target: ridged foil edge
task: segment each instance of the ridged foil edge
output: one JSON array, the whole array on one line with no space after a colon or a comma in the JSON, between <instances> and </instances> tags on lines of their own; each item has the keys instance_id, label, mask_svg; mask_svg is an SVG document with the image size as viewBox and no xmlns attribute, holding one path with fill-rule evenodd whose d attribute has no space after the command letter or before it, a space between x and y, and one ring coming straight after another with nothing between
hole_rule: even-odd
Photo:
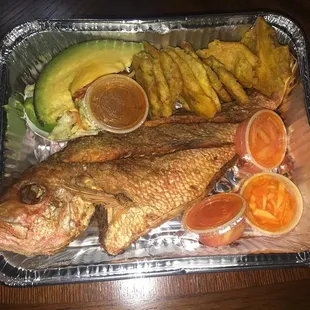
<instances>
[{"instance_id":1,"label":"ridged foil edge","mask_svg":"<svg viewBox=\"0 0 310 310\"><path fill-rule=\"evenodd\" d=\"M310 265L309 250L301 253L281 254L262 254L240 255L221 255L185 258L162 259L116 264L102 264L74 267L50 268L46 270L35 270L18 268L8 264L4 257L0 255L0 281L12 286L20 286L49 284L86 281L120 279L135 277L190 273L245 268L260 268L281 267L297 265ZM193 21L204 26L212 25L221 26L225 24L221 18L223 17L243 20L246 18L253 21L258 15L263 15L271 24L275 20L285 23L291 23L291 38L295 43L298 60L300 67L301 78L303 82L305 99L309 119L310 96L308 64L305 41L303 34L299 27L292 21L283 16L271 13L255 12L255 13L196 16L171 19L116 21L81 20L47 21L40 20L26 23L16 27L2 41L0 64L1 75L0 80L0 99L2 103L6 100L4 90L6 75L6 53L15 45L33 33L52 30L66 31L87 30L100 30L100 26L94 29L89 29L89 25L106 23L122 25L124 29L131 24L135 24L135 31L155 30L163 34L172 29L180 29L188 22ZM4 131L5 123L1 122L0 130ZM148 24L154 24L150 29Z\"/></svg>"},{"instance_id":2,"label":"ridged foil edge","mask_svg":"<svg viewBox=\"0 0 310 310\"><path fill-rule=\"evenodd\" d=\"M269 254L231 255L227 256L223 255L194 257L190 259L186 258L159 259L155 260L141 261L133 263L131 262L118 264L92 265L64 268L52 268L44 270L19 270L19 268L8 265L3 257L0 257L0 281L4 282L6 285L18 287L23 286L31 286L96 281L106 281L111 280L158 276L176 275L197 273L204 272L230 271L242 268L242 270L250 269L277 268L291 267L296 265L303 266L309 265L310 255L308 251L302 253L278 254ZM11 273L11 277L6 275Z\"/></svg>"}]
</instances>

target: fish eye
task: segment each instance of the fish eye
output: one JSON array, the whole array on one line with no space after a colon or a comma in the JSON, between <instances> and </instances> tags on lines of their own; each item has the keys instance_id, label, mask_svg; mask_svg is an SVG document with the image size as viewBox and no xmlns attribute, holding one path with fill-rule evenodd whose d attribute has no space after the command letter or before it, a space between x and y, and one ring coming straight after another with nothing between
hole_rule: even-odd
<instances>
[{"instance_id":1,"label":"fish eye","mask_svg":"<svg viewBox=\"0 0 310 310\"><path fill-rule=\"evenodd\" d=\"M22 203L29 204L35 204L39 203L42 199L46 192L46 188L43 186L32 183L33 184L27 184L21 187L20 192L20 199Z\"/></svg>"}]
</instances>

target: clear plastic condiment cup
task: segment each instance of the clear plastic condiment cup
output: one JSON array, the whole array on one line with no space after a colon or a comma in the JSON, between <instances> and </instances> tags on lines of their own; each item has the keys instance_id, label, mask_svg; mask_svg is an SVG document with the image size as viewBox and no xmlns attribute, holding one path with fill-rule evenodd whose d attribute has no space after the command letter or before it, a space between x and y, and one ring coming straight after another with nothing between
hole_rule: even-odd
<instances>
[{"instance_id":1,"label":"clear plastic condiment cup","mask_svg":"<svg viewBox=\"0 0 310 310\"><path fill-rule=\"evenodd\" d=\"M275 112L265 109L256 113L250 118L244 121L238 126L235 139L236 150L240 157L246 160L247 164L247 169L251 168L249 172L256 173L258 172L271 170L279 166L283 160L285 156L287 145L287 137L285 125L280 117ZM262 153L267 158L260 157ZM260 142L262 146L262 149L259 144ZM263 126L265 122L266 126Z\"/></svg>"},{"instance_id":2,"label":"clear plastic condiment cup","mask_svg":"<svg viewBox=\"0 0 310 310\"><path fill-rule=\"evenodd\" d=\"M264 172L266 173L259 173L251 177L243 184L241 188L240 193L244 198L247 202L248 206L245 213L246 221L254 230L267 236L278 237L287 233L294 229L299 222L301 218L303 211L303 201L302 196L298 188L291 180L284 176L276 173ZM265 184L261 182L265 180L275 180L282 183L285 187L291 194L295 201L295 213L291 220L287 225L283 226L283 225L276 229L268 229L268 224L264 224L255 221L253 216L254 215L250 216L250 212L254 213L250 207L250 204L249 189L252 185L254 187L255 183L260 184ZM264 198L262 194L255 198L262 201ZM269 184L267 182L264 186L266 189L266 197ZM280 204L277 208L281 208ZM265 202L268 203L268 200Z\"/></svg>"},{"instance_id":3,"label":"clear plastic condiment cup","mask_svg":"<svg viewBox=\"0 0 310 310\"><path fill-rule=\"evenodd\" d=\"M231 243L240 238L244 231L246 224L244 215L246 208L246 202L242 196L234 193L223 193L213 195L206 198L189 209L184 215L182 220L183 226L185 229L199 234L199 241L207 246L216 247L223 246Z\"/></svg>"},{"instance_id":4,"label":"clear plastic condiment cup","mask_svg":"<svg viewBox=\"0 0 310 310\"><path fill-rule=\"evenodd\" d=\"M134 80L122 74L109 74L99 78L92 83L87 90L83 102L87 118L94 126L100 130L123 134L133 131L140 127L146 119L148 114L149 106L148 98L143 88Z\"/></svg>"}]
</instances>

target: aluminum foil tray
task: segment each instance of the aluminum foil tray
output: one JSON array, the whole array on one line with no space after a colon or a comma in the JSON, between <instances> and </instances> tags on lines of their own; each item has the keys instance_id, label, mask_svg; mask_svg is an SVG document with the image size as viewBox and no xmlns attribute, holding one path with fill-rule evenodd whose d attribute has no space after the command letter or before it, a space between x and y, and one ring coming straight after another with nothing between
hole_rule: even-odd
<instances>
[{"instance_id":1,"label":"aluminum foil tray","mask_svg":"<svg viewBox=\"0 0 310 310\"><path fill-rule=\"evenodd\" d=\"M2 107L10 100L21 100L25 85L34 83L43 67L52 57L65 48L78 42L95 39L116 39L130 41L150 41L158 47L169 45L175 46L187 39L196 48L206 47L210 41L217 39L233 41L240 40L242 36L254 23L260 14L276 29L279 41L284 44L289 44L299 63L300 82L280 110L288 128L290 143L289 150L295 160L295 167L291 177L301 190L306 208L301 221L294 231L282 238L274 239L259 236L248 230L243 238L229 246L213 249L200 245L196 235L184 231L178 218L164 224L141 238L122 254L115 257L107 255L99 245L97 227L94 223L77 239L61 252L52 256L41 256L27 257L7 252L0 252L0 281L11 286L21 286L129 278L147 276L179 274L223 270L293 266L305 266L310 264L310 203L309 198L310 162L305 154L310 154L310 130L307 117L310 107L310 88L305 38L300 28L291 20L284 16L271 13L257 12L244 14L224 15L209 15L168 19L143 20L35 20L15 27L2 41L0 47L0 124L1 150L0 154L1 172L1 188L4 189L20 176L25 169L64 147L65 144L49 142L33 134L18 115L13 114L7 115ZM216 186L214 190L220 192L239 185L233 168L225 176Z\"/></svg>"}]
</instances>

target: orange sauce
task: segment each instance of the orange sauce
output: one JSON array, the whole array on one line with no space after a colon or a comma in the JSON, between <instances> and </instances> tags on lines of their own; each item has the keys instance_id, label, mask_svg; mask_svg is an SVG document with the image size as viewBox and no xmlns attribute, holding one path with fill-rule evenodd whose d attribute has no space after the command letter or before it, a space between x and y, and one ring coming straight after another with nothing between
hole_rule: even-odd
<instances>
[{"instance_id":1,"label":"orange sauce","mask_svg":"<svg viewBox=\"0 0 310 310\"><path fill-rule=\"evenodd\" d=\"M297 209L297 203L295 195L286 183L280 179L267 174L262 174L253 179L250 183L248 183L242 193L243 196L248 203L248 207L246 211L246 216L248 220L256 226L264 230L275 232L288 226L295 216Z\"/></svg>"},{"instance_id":2,"label":"orange sauce","mask_svg":"<svg viewBox=\"0 0 310 310\"><path fill-rule=\"evenodd\" d=\"M189 210L186 216L186 225L189 229L196 230L205 230L219 227L225 224L237 216L241 209L243 205L243 201L237 195L225 194L217 194L219 195L214 195L206 199Z\"/></svg>"},{"instance_id":3,"label":"orange sauce","mask_svg":"<svg viewBox=\"0 0 310 310\"><path fill-rule=\"evenodd\" d=\"M282 161L284 157L286 150L286 132L285 127L281 119L274 112L268 111L264 111L255 118L249 128L248 145L253 159L260 165L265 168L273 168L279 165Z\"/></svg>"}]
</instances>

